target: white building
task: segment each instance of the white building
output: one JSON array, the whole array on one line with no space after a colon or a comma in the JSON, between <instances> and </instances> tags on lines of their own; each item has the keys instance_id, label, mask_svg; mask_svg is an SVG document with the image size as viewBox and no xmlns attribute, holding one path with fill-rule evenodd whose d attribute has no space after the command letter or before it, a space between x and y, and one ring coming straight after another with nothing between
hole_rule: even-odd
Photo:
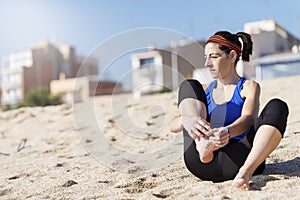
<instances>
[{"instance_id":1,"label":"white building","mask_svg":"<svg viewBox=\"0 0 300 200\"><path fill-rule=\"evenodd\" d=\"M50 81L58 79L60 73L64 73L67 78L75 77L82 63L82 59L76 56L74 48L64 44L55 45L48 42L43 42L32 46L30 46L26 51L11 54L5 58L2 59L0 74L1 90L1 104L15 104L23 101L29 91L34 88L38 87L42 87L49 90L50 88ZM97 60L90 58L90 60L84 62L88 67L85 66L85 73L80 75L97 75L98 71L98 67Z\"/></svg>"},{"instance_id":2,"label":"white building","mask_svg":"<svg viewBox=\"0 0 300 200\"><path fill-rule=\"evenodd\" d=\"M253 53L251 59L249 63L242 63L241 72L246 77L260 80L266 78L259 73L264 70L260 68L264 66L259 64L264 56L268 56L268 60L276 59L276 57L286 57L281 55L282 53L286 54L287 53L292 53L293 46L299 46L300 40L291 34L274 20L270 19L266 20L245 23L244 27L244 31L250 34L252 38L254 46L253 47ZM263 59L264 64L267 61ZM273 54L275 56L269 56ZM278 75L273 77L280 76Z\"/></svg>"},{"instance_id":3,"label":"white building","mask_svg":"<svg viewBox=\"0 0 300 200\"><path fill-rule=\"evenodd\" d=\"M204 55L203 42L192 42L181 41L177 43L172 43L171 47L165 49L161 49L149 48L149 50L145 52L134 54L131 57L132 69L133 91L134 95L137 96L154 92L158 92L165 89L172 90L177 90L180 83L184 80L188 78L192 78L194 69L204 67Z\"/></svg>"},{"instance_id":4,"label":"white building","mask_svg":"<svg viewBox=\"0 0 300 200\"><path fill-rule=\"evenodd\" d=\"M32 52L33 51L28 50L26 51L12 54L2 60L2 64L0 77L2 94L1 95L1 103L4 104L15 104L19 102L23 99L24 95L24 91L20 88L23 88L23 79L22 75L24 72L24 68L28 68L32 66L33 65Z\"/></svg>"},{"instance_id":5,"label":"white building","mask_svg":"<svg viewBox=\"0 0 300 200\"><path fill-rule=\"evenodd\" d=\"M259 80L265 80L279 77L300 75L300 53L296 52L298 53L285 53L269 55L261 57L256 59L256 79Z\"/></svg>"}]
</instances>

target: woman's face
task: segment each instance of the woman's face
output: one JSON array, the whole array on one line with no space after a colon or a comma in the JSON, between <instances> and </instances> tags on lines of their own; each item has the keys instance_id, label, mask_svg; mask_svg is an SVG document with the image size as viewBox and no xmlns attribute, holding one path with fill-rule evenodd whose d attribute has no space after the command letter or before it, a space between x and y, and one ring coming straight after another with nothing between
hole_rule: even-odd
<instances>
[{"instance_id":1,"label":"woman's face","mask_svg":"<svg viewBox=\"0 0 300 200\"><path fill-rule=\"evenodd\" d=\"M213 79L223 78L227 76L231 72L234 65L231 60L230 57L230 55L228 55L219 48L219 44L209 42L211 43L206 44L205 49L205 67L208 67L211 75Z\"/></svg>"}]
</instances>

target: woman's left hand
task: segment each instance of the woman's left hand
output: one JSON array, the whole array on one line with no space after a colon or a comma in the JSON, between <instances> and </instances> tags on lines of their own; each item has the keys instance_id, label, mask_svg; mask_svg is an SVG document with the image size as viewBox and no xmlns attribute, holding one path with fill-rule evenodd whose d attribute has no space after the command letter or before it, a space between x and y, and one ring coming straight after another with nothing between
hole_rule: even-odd
<instances>
[{"instance_id":1,"label":"woman's left hand","mask_svg":"<svg viewBox=\"0 0 300 200\"><path fill-rule=\"evenodd\" d=\"M210 135L209 140L213 141L214 142L215 146L219 147L223 147L227 145L229 141L229 133L222 127L220 128L215 128L211 130L211 137Z\"/></svg>"}]
</instances>

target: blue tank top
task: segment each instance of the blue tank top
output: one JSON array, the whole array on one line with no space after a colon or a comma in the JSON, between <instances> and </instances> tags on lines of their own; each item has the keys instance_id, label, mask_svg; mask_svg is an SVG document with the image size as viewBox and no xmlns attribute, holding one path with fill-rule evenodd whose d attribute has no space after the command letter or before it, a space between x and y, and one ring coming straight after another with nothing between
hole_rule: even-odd
<instances>
[{"instance_id":1,"label":"blue tank top","mask_svg":"<svg viewBox=\"0 0 300 200\"><path fill-rule=\"evenodd\" d=\"M215 88L216 80L211 83L206 90L206 95L208 107L208 113L210 121L212 128L216 128L226 126L232 123L241 116L242 109L244 104L244 100L241 96L240 93L243 87L243 85L246 80L243 76L238 82L235 89L232 97L230 101L226 103L220 104L216 104L213 99L212 93L214 86ZM248 129L247 131L240 135L232 138L230 139L239 140L245 136L249 131Z\"/></svg>"}]
</instances>

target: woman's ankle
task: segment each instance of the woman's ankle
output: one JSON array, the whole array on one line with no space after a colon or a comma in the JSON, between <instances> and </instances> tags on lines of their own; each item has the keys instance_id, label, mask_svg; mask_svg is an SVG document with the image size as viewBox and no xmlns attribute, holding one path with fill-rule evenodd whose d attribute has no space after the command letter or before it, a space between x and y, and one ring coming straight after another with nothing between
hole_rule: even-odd
<instances>
[{"instance_id":1,"label":"woman's ankle","mask_svg":"<svg viewBox=\"0 0 300 200\"><path fill-rule=\"evenodd\" d=\"M213 159L213 152L210 152L208 155L204 156L204 157L199 154L200 160L202 163L208 163L212 161Z\"/></svg>"}]
</instances>

